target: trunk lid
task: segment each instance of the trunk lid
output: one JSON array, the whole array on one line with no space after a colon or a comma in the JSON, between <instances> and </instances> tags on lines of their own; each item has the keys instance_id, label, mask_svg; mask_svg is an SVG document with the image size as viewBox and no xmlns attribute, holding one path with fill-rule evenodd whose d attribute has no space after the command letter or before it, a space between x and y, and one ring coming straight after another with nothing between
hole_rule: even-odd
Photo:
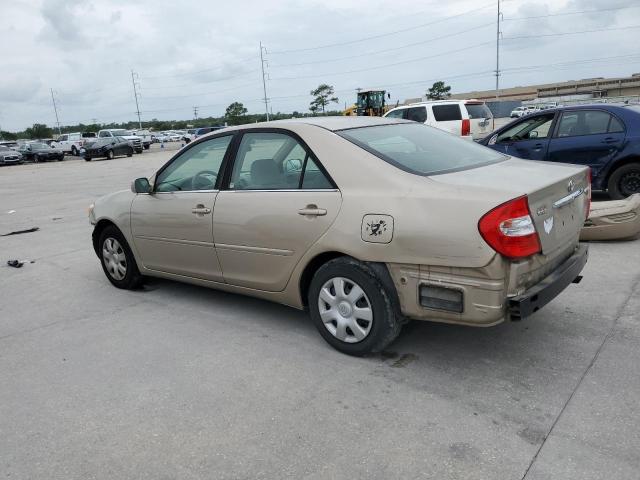
<instances>
[{"instance_id":1,"label":"trunk lid","mask_svg":"<svg viewBox=\"0 0 640 480\"><path fill-rule=\"evenodd\" d=\"M504 194L504 202L523 195L528 197L530 213L540 240L543 254L548 255L566 247L577 240L587 214L589 189L588 168L574 165L524 160L510 158L509 160L482 167L447 174L431 176L431 180L461 187L485 189Z\"/></svg>"}]
</instances>

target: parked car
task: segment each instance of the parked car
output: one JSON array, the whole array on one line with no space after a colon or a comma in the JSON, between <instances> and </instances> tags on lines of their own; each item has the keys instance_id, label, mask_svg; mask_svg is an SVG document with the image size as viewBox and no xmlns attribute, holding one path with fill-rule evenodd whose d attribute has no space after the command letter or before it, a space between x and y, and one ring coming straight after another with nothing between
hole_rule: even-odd
<instances>
[{"instance_id":1,"label":"parked car","mask_svg":"<svg viewBox=\"0 0 640 480\"><path fill-rule=\"evenodd\" d=\"M64 154L60 149L53 148L45 143L37 142L32 142L28 143L23 143L18 150L22 155L23 159L27 161L39 162L43 162L52 160L61 161L64 159Z\"/></svg>"},{"instance_id":2,"label":"parked car","mask_svg":"<svg viewBox=\"0 0 640 480\"><path fill-rule=\"evenodd\" d=\"M103 158L112 159L116 156L123 155L132 156L134 152L134 148L130 141L123 137L111 137L99 138L92 142L86 144L83 152L83 156L86 161L90 161L94 158Z\"/></svg>"},{"instance_id":3,"label":"parked car","mask_svg":"<svg viewBox=\"0 0 640 480\"><path fill-rule=\"evenodd\" d=\"M133 130L129 132L127 132L131 135L136 136L140 138L144 149L149 149L152 142L153 142L151 132L148 130Z\"/></svg>"},{"instance_id":4,"label":"parked car","mask_svg":"<svg viewBox=\"0 0 640 480\"><path fill-rule=\"evenodd\" d=\"M13 149L8 147L9 146L0 145L0 164L4 165L15 164L19 164L23 163L23 159L21 153Z\"/></svg>"},{"instance_id":5,"label":"parked car","mask_svg":"<svg viewBox=\"0 0 640 480\"><path fill-rule=\"evenodd\" d=\"M182 140L188 143L196 139L201 136L223 128L223 126L213 126L211 127L202 127L198 128L190 129L183 135Z\"/></svg>"},{"instance_id":6,"label":"parked car","mask_svg":"<svg viewBox=\"0 0 640 480\"><path fill-rule=\"evenodd\" d=\"M510 118L518 118L523 116L526 114L527 108L524 106L520 106L513 109L510 114Z\"/></svg>"},{"instance_id":7,"label":"parked car","mask_svg":"<svg viewBox=\"0 0 640 480\"><path fill-rule=\"evenodd\" d=\"M469 140L482 138L493 130L493 115L484 102L473 100L440 100L404 105L393 109L386 113L383 117L405 119L415 121L444 130Z\"/></svg>"},{"instance_id":8,"label":"parked car","mask_svg":"<svg viewBox=\"0 0 640 480\"><path fill-rule=\"evenodd\" d=\"M130 135L128 131L124 129L105 129L98 132L98 138L111 138L120 137L126 140L128 140L133 147L136 153L142 153L144 148L140 137L134 135Z\"/></svg>"},{"instance_id":9,"label":"parked car","mask_svg":"<svg viewBox=\"0 0 640 480\"><path fill-rule=\"evenodd\" d=\"M0 146L6 147L17 151L20 145L17 141L9 140L3 140L5 141L0 141Z\"/></svg>"},{"instance_id":10,"label":"parked car","mask_svg":"<svg viewBox=\"0 0 640 480\"><path fill-rule=\"evenodd\" d=\"M518 160L421 124L396 119L369 117L317 117L231 127L198 139L176 153L152 178L136 178L131 189L101 197L88 210L93 229L93 246L108 279L115 287L134 289L148 276L157 276L259 297L310 311L313 322L325 340L343 353L359 355L385 348L398 334L407 318L486 327L506 320L530 316L578 278L587 258L587 248L577 241L590 204L589 168L561 164L551 165Z\"/></svg>"},{"instance_id":11,"label":"parked car","mask_svg":"<svg viewBox=\"0 0 640 480\"><path fill-rule=\"evenodd\" d=\"M75 156L79 155L86 142L96 138L96 132L74 132L72 133L64 134L60 135L55 143L60 146L65 153L69 153Z\"/></svg>"},{"instance_id":12,"label":"parked car","mask_svg":"<svg viewBox=\"0 0 640 480\"><path fill-rule=\"evenodd\" d=\"M608 104L567 106L543 111L512 122L485 138L481 143L495 150L525 159L569 163L591 167L593 189L607 191L613 199L621 199L640 192L640 106Z\"/></svg>"}]
</instances>

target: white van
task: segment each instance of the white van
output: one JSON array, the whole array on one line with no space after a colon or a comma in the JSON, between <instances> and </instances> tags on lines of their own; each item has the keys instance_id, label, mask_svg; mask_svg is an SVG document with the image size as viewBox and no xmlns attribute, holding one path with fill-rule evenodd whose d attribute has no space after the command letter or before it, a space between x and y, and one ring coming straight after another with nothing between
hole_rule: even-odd
<instances>
[{"instance_id":1,"label":"white van","mask_svg":"<svg viewBox=\"0 0 640 480\"><path fill-rule=\"evenodd\" d=\"M408 119L441 129L470 140L483 138L493 130L493 115L484 102L477 100L440 100L422 102L400 106L393 109L386 113L384 117Z\"/></svg>"}]
</instances>

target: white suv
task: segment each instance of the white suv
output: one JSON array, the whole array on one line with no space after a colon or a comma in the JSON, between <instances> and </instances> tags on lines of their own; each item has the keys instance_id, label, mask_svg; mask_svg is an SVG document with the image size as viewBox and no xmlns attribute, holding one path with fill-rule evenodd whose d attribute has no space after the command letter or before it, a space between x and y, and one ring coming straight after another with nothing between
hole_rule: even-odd
<instances>
[{"instance_id":1,"label":"white suv","mask_svg":"<svg viewBox=\"0 0 640 480\"><path fill-rule=\"evenodd\" d=\"M441 100L437 101L429 101L399 106L386 113L383 117L396 118L401 118L416 121L452 133L468 140L481 139L490 133L493 128L493 115L484 102L476 100Z\"/></svg>"}]
</instances>

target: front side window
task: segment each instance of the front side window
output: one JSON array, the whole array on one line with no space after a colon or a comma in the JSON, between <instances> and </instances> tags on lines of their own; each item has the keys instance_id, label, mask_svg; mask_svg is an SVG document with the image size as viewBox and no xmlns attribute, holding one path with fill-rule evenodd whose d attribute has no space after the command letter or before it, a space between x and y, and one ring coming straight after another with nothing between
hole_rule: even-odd
<instances>
[{"instance_id":1,"label":"front side window","mask_svg":"<svg viewBox=\"0 0 640 480\"><path fill-rule=\"evenodd\" d=\"M283 133L261 132L243 134L234 164L229 187L238 190L287 190L303 188L332 188L331 184L319 168L305 147L298 142L294 137Z\"/></svg>"},{"instance_id":2,"label":"front side window","mask_svg":"<svg viewBox=\"0 0 640 480\"><path fill-rule=\"evenodd\" d=\"M450 104L448 105L433 105L432 109L435 120L439 122L442 121L451 121L462 120L462 116L460 108L458 104Z\"/></svg>"},{"instance_id":3,"label":"front side window","mask_svg":"<svg viewBox=\"0 0 640 480\"><path fill-rule=\"evenodd\" d=\"M198 144L187 150L171 162L157 177L154 191L159 192L194 191L215 189L217 179L225 155L232 138L232 135L214 138Z\"/></svg>"},{"instance_id":4,"label":"front side window","mask_svg":"<svg viewBox=\"0 0 640 480\"><path fill-rule=\"evenodd\" d=\"M398 110L394 110L387 113L386 117L389 118L397 118L402 119L404 116L405 109L400 109Z\"/></svg>"},{"instance_id":5,"label":"front side window","mask_svg":"<svg viewBox=\"0 0 640 480\"><path fill-rule=\"evenodd\" d=\"M578 136L600 134L619 132L624 130L619 121L608 113L600 110L582 110L576 111L563 112L558 129L558 137Z\"/></svg>"},{"instance_id":6,"label":"front side window","mask_svg":"<svg viewBox=\"0 0 640 480\"><path fill-rule=\"evenodd\" d=\"M443 131L422 124L412 123L403 123L342 130L335 132L343 137L378 157L403 170L422 175L430 175L472 168L504 160L506 156L472 142L468 142Z\"/></svg>"},{"instance_id":7,"label":"front side window","mask_svg":"<svg viewBox=\"0 0 640 480\"><path fill-rule=\"evenodd\" d=\"M421 106L419 107L414 107L407 109L407 119L415 122L424 123L427 119L427 114L426 107Z\"/></svg>"},{"instance_id":8,"label":"front side window","mask_svg":"<svg viewBox=\"0 0 640 480\"><path fill-rule=\"evenodd\" d=\"M540 115L528 118L507 129L498 136L497 141L498 143L505 142L514 142L524 140L547 138L554 118L554 114L548 114L546 115Z\"/></svg>"}]
</instances>

